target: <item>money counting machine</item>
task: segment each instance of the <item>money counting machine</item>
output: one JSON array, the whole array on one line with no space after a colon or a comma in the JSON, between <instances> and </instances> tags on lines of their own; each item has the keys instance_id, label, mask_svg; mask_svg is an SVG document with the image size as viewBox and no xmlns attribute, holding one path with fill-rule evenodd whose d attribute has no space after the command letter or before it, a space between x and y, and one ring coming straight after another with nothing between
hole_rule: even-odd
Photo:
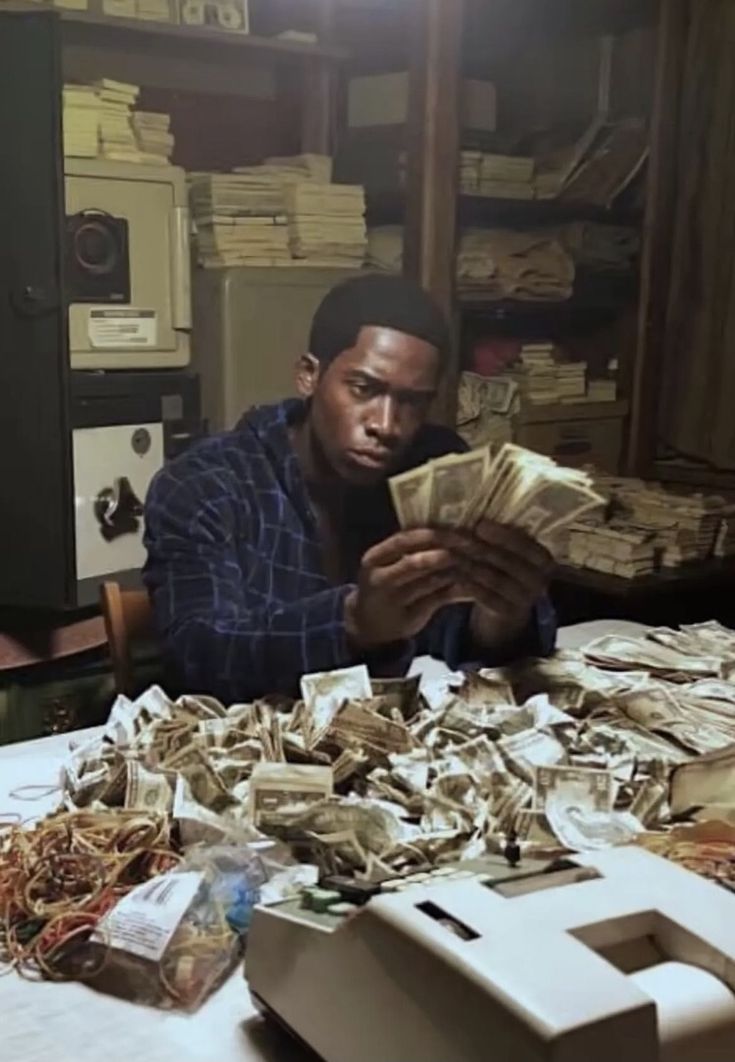
<instances>
[{"instance_id":1,"label":"money counting machine","mask_svg":"<svg viewBox=\"0 0 735 1062\"><path fill-rule=\"evenodd\" d=\"M254 1002L328 1062L684 1062L735 1062L735 894L633 845L579 856L559 866L502 868L502 861L425 875L393 892L384 889L361 905L339 903L323 911L306 909L299 898L256 908L248 939L246 972Z\"/></svg>"}]
</instances>

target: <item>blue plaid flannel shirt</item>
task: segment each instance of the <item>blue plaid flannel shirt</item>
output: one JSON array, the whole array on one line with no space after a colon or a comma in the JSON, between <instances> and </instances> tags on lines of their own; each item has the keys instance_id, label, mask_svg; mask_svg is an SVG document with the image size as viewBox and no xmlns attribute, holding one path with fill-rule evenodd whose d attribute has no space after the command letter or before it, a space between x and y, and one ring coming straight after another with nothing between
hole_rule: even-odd
<instances>
[{"instance_id":1,"label":"blue plaid flannel shirt","mask_svg":"<svg viewBox=\"0 0 735 1062\"><path fill-rule=\"evenodd\" d=\"M292 399L277 405L257 408L245 415L235 430L203 440L164 467L151 484L146 503L146 544L148 556L144 574L164 650L181 689L214 693L227 703L277 692L294 694L303 673L333 669L357 662L348 645L343 621L344 601L354 584L334 586L325 576L318 529L298 462L291 446L287 427L305 412L302 401ZM366 661L377 675L401 673L414 655L429 653L456 667L471 661L491 666L522 652L546 654L553 649L557 624L549 601L539 600L529 630L501 656L484 651L481 661L468 636L469 606L449 606L439 611L415 640L395 646ZM344 534L354 558L354 577L363 551L398 529L386 484L357 493ZM461 439L448 429L427 425L419 434L401 466L408 469L444 453L466 449Z\"/></svg>"}]
</instances>

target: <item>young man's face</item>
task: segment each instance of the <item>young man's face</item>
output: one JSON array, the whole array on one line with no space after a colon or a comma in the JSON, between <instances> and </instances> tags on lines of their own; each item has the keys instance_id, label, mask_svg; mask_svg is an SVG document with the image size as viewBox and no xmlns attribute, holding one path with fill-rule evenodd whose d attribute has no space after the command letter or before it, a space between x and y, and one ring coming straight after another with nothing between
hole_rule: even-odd
<instances>
[{"instance_id":1,"label":"young man's face","mask_svg":"<svg viewBox=\"0 0 735 1062\"><path fill-rule=\"evenodd\" d=\"M342 479L355 484L370 484L386 477L425 421L439 382L440 358L438 350L428 342L388 328L371 326L362 328L353 347L341 353L323 370L313 363L309 373L299 375L301 393L312 397L310 416L311 427L329 465Z\"/></svg>"}]
</instances>

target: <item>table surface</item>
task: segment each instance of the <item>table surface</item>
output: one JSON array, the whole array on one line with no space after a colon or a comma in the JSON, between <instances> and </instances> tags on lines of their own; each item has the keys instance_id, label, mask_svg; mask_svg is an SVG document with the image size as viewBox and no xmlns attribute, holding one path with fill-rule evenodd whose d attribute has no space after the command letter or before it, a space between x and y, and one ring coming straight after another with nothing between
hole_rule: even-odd
<instances>
[{"instance_id":1,"label":"table surface","mask_svg":"<svg viewBox=\"0 0 735 1062\"><path fill-rule=\"evenodd\" d=\"M0 978L0 1013L3 1017L0 1038L0 1062L99 1062L102 1056L105 1062L172 1062L313 1062L314 1056L300 1047L273 1023L261 1019L252 1003L240 968L194 1015L163 1012L109 997L78 983L31 983L12 973ZM41 817L58 805L58 784L60 769L69 748L97 732L93 729L0 747L0 816L15 812L24 820ZM560 631L559 647L572 649L606 633L639 634L642 626L623 621L593 621ZM18 790L25 786L39 786L34 790Z\"/></svg>"}]
</instances>

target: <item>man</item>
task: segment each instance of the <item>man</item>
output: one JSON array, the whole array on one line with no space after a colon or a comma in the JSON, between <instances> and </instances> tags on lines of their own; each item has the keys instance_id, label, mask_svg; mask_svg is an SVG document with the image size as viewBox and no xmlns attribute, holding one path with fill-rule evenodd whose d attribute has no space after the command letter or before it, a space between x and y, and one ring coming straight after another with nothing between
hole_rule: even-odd
<instances>
[{"instance_id":1,"label":"man","mask_svg":"<svg viewBox=\"0 0 735 1062\"><path fill-rule=\"evenodd\" d=\"M274 692L296 693L301 674L367 662L373 674L401 674L415 654L430 653L456 666L464 662L498 663L520 652L546 653L554 646L555 622L544 593L552 559L543 548L513 529L483 522L474 533L424 527L400 532L390 501L386 478L446 453L467 449L454 432L424 423L441 378L449 343L446 321L426 293L404 278L368 275L342 283L326 296L313 319L309 350L297 365L298 399L250 411L233 431L203 441L163 469L152 484L146 505L147 583L165 648L186 690L212 692L228 703Z\"/></svg>"}]
</instances>

